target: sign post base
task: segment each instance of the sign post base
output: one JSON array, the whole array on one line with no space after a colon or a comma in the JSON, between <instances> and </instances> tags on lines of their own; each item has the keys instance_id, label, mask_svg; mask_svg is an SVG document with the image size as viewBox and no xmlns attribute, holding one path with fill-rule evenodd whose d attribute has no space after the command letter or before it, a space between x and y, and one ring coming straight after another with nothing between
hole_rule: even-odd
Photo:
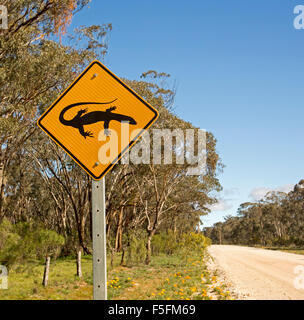
<instances>
[{"instance_id":1,"label":"sign post base","mask_svg":"<svg viewBox=\"0 0 304 320\"><path fill-rule=\"evenodd\" d=\"M107 276L106 253L106 230L105 207L105 178L103 178L99 181L92 180L92 226L93 248L93 300L107 300Z\"/></svg>"}]
</instances>

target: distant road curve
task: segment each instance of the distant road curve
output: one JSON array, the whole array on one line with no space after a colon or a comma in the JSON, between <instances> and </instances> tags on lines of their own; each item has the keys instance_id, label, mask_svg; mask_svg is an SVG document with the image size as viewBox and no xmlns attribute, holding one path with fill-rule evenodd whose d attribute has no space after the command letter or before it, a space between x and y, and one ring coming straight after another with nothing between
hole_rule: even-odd
<instances>
[{"instance_id":1,"label":"distant road curve","mask_svg":"<svg viewBox=\"0 0 304 320\"><path fill-rule=\"evenodd\" d=\"M282 300L304 300L304 255L295 254L269 250L246 247L227 245L212 245L208 250L218 268L223 271L226 277L234 286L237 292L246 296L246 299L261 300L267 300L271 299ZM295 266L299 270L295 273ZM296 285L298 289L295 288L294 281L296 281Z\"/></svg>"}]
</instances>

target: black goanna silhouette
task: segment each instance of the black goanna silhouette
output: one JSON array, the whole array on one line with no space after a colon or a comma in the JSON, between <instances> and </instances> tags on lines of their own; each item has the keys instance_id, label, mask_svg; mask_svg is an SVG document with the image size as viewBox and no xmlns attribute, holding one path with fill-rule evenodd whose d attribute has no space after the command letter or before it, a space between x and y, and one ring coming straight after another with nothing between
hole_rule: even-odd
<instances>
[{"instance_id":1,"label":"black goanna silhouette","mask_svg":"<svg viewBox=\"0 0 304 320\"><path fill-rule=\"evenodd\" d=\"M84 126L96 123L101 121L104 122L104 129L105 135L110 136L109 125L110 121L128 122L129 124L136 125L136 121L131 117L117 113L114 113L111 111L116 110L116 106L108 108L104 111L94 111L87 113L88 108L82 109L70 120L66 120L64 117L65 113L73 107L89 105L99 105L110 104L117 100L118 99L108 102L82 102L76 103L69 105L62 110L59 116L59 120L63 125L70 126L79 130L79 132L84 138L89 137L93 137L92 132L88 131L84 131Z\"/></svg>"}]
</instances>

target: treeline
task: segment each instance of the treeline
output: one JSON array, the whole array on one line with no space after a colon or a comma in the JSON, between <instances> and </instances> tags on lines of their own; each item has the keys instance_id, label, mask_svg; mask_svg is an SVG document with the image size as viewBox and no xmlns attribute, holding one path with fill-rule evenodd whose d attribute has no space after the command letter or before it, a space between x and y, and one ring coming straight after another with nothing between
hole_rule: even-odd
<instances>
[{"instance_id":1,"label":"treeline","mask_svg":"<svg viewBox=\"0 0 304 320\"><path fill-rule=\"evenodd\" d=\"M69 45L63 44L55 37L64 33L71 17L90 1L61 0L29 1L17 0L4 2L10 15L8 30L0 30L0 137L1 141L0 200L0 224L10 226L10 235L16 237L17 244L22 245L20 229L33 230L37 227L41 232L54 231L59 237L54 243L54 247L60 246L60 255L68 255L83 252L88 255L92 252L91 235L91 179L54 143L36 126L36 119L94 58L101 59L108 49L104 40L112 25L81 27L70 35ZM172 144L173 164L126 164L118 163L106 177L106 212L108 248L113 256L117 251L122 253L122 264L127 257L131 257L141 250L144 243L145 261L149 265L154 242L154 251L160 250L155 237L170 235L171 239L181 239L191 232L199 233L200 217L208 212L208 206L216 200L210 195L212 191L222 189L216 175L222 166L216 150L216 141L211 133L207 133L206 168L205 173L200 175L188 175L189 164L175 164L177 145ZM160 117L154 128L178 129L187 130L195 127L177 117L171 112L175 93L163 84L168 75L151 71L143 74L141 81L126 81L131 87L159 111ZM7 233L0 234L0 254L7 251L5 247ZM52 253L39 250L47 257ZM138 148L137 153L143 152ZM65 240L61 244L61 237Z\"/></svg>"},{"instance_id":2,"label":"treeline","mask_svg":"<svg viewBox=\"0 0 304 320\"><path fill-rule=\"evenodd\" d=\"M227 216L224 222L217 223L212 227L204 229L205 235L211 238L213 243L226 244L257 245L275 247L304 247L304 180L295 185L293 190L287 194L282 192L270 192L261 200L257 202L249 202L241 204L238 210L238 216Z\"/></svg>"}]
</instances>

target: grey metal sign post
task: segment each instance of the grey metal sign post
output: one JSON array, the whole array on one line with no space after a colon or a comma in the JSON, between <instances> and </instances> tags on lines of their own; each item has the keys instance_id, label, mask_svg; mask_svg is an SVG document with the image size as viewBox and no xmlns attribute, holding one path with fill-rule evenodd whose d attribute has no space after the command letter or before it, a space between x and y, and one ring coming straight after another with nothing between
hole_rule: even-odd
<instances>
[{"instance_id":1,"label":"grey metal sign post","mask_svg":"<svg viewBox=\"0 0 304 320\"><path fill-rule=\"evenodd\" d=\"M103 178L99 181L92 180L92 226L93 248L93 300L107 300L107 276L106 253L106 229L105 206L105 178Z\"/></svg>"}]
</instances>

